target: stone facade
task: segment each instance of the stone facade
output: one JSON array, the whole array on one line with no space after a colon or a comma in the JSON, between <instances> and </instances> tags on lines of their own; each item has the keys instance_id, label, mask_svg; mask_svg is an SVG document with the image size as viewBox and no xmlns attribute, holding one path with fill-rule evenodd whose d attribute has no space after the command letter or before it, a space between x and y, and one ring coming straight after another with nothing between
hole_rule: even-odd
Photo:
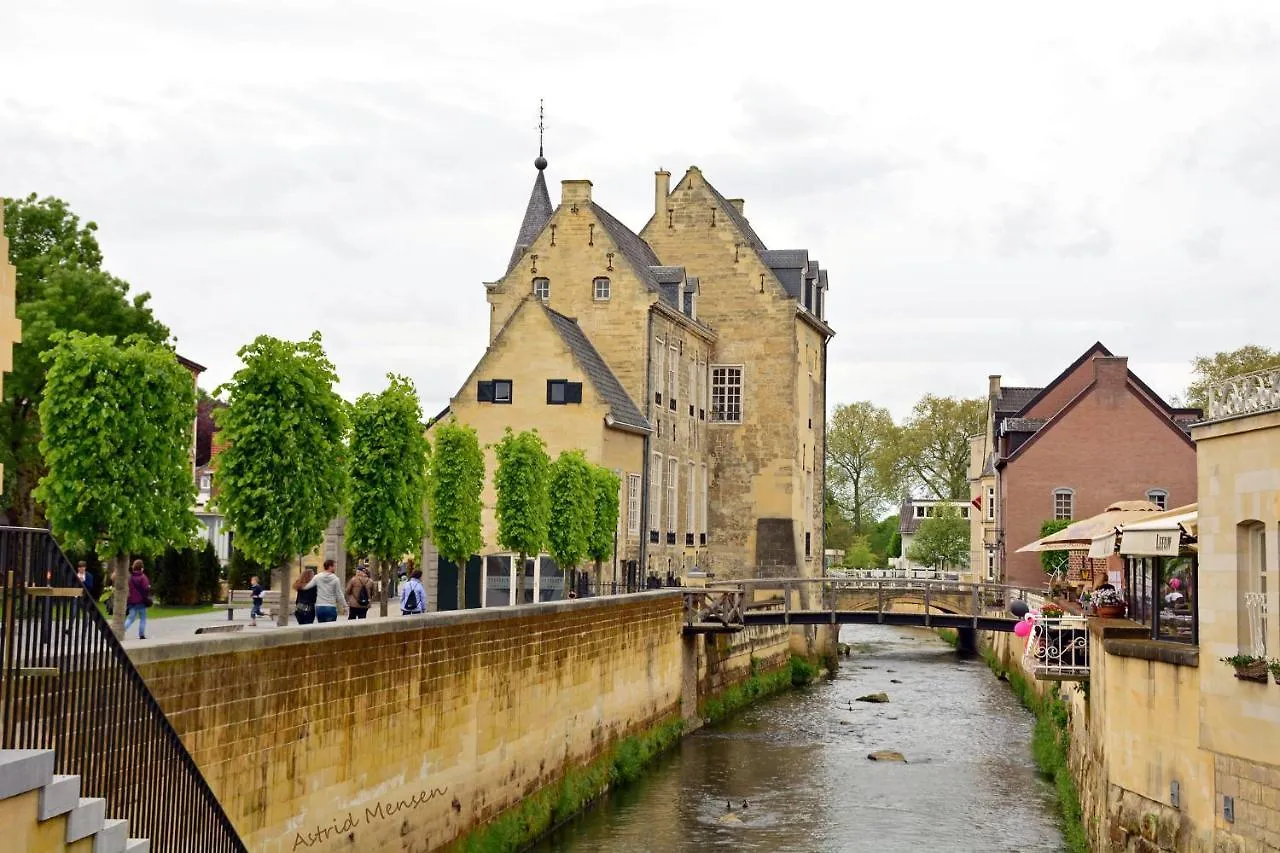
<instances>
[{"instance_id":1,"label":"stone facade","mask_svg":"<svg viewBox=\"0 0 1280 853\"><path fill-rule=\"evenodd\" d=\"M983 511L971 515L971 556L1007 584L1039 588L1045 585L1044 572L1037 553L1016 553L1018 549L1040 537L1042 522L1062 516L1078 520L1098 514L1117 500L1161 499L1167 508L1193 503L1196 495L1196 452L1185 425L1199 412L1170 407L1128 369L1126 358L1115 357L1099 342L1045 388L1002 388L999 377L991 377L986 434L971 442L970 495L983 498Z\"/></svg>"},{"instance_id":2,"label":"stone facade","mask_svg":"<svg viewBox=\"0 0 1280 853\"><path fill-rule=\"evenodd\" d=\"M680 576L698 568L724 577L821 574L826 343L833 332L825 325L826 273L802 251L769 252L742 216L742 201L726 201L693 166L672 191L668 172L656 173L654 217L638 236L597 204L590 180L563 180L559 205L551 206L540 159L537 179L507 272L484 287L490 311L490 343L486 353L442 416L475 426L483 445L499 441L505 428L539 430L553 455L564 449L583 448L590 460L617 471L622 483L616 564L635 566L641 574ZM485 555L498 555L490 452L484 516ZM547 383L558 378L582 382L582 401L572 405L551 405ZM513 382L512 398L494 403L481 383L493 380Z\"/></svg>"},{"instance_id":3,"label":"stone facade","mask_svg":"<svg viewBox=\"0 0 1280 853\"><path fill-rule=\"evenodd\" d=\"M16 315L16 269L9 261L9 243L4 231L4 218L3 199L0 197L0 396L3 391L3 375L13 368L13 346L21 342L21 324ZM3 491L3 467L0 465L0 491Z\"/></svg>"}]
</instances>

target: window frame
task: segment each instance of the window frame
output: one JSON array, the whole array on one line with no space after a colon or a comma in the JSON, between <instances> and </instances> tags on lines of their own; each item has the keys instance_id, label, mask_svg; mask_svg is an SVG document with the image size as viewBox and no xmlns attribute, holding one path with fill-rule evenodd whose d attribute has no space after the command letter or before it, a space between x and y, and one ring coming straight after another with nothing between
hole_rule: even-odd
<instances>
[{"instance_id":1,"label":"window frame","mask_svg":"<svg viewBox=\"0 0 1280 853\"><path fill-rule=\"evenodd\" d=\"M1074 518L1074 500L1075 494L1074 489L1067 487L1057 487L1052 492L1052 500L1053 520L1058 521L1064 520L1069 521ZM1067 499L1066 504L1068 508L1068 515L1062 515L1059 506L1060 502L1059 499L1064 497Z\"/></svg>"},{"instance_id":2,"label":"window frame","mask_svg":"<svg viewBox=\"0 0 1280 853\"><path fill-rule=\"evenodd\" d=\"M642 478L639 473L627 473L625 482L627 507L627 527L626 531L628 540L639 540L641 531L641 516Z\"/></svg>"},{"instance_id":3,"label":"window frame","mask_svg":"<svg viewBox=\"0 0 1280 853\"><path fill-rule=\"evenodd\" d=\"M676 411L679 394L678 384L679 380L679 348L674 344L668 344L667 382L668 402L670 411Z\"/></svg>"},{"instance_id":4,"label":"window frame","mask_svg":"<svg viewBox=\"0 0 1280 853\"><path fill-rule=\"evenodd\" d=\"M667 527L665 531L667 534L668 544L674 544L673 540L677 531L678 511L678 492L680 460L675 456L669 456L667 460L666 484L667 518Z\"/></svg>"},{"instance_id":5,"label":"window frame","mask_svg":"<svg viewBox=\"0 0 1280 853\"><path fill-rule=\"evenodd\" d=\"M546 405L576 405L582 403L582 383L566 379L547 379ZM562 389L562 399L558 400L554 399L556 388Z\"/></svg>"},{"instance_id":6,"label":"window frame","mask_svg":"<svg viewBox=\"0 0 1280 853\"><path fill-rule=\"evenodd\" d=\"M598 276L593 278L592 284L593 294L593 300L597 302L606 302L611 300L611 282L610 278L603 276ZM601 286L603 282L603 295Z\"/></svg>"},{"instance_id":7,"label":"window frame","mask_svg":"<svg viewBox=\"0 0 1280 853\"><path fill-rule=\"evenodd\" d=\"M1161 511L1165 511L1169 508L1168 503L1169 494L1167 489L1159 488L1147 489L1146 496L1147 501L1156 504Z\"/></svg>"},{"instance_id":8,"label":"window frame","mask_svg":"<svg viewBox=\"0 0 1280 853\"><path fill-rule=\"evenodd\" d=\"M711 364L710 369L710 422L725 425L740 425L744 423L745 397L745 366L741 364ZM720 386L722 392L721 409L717 409L717 388L716 371L723 371L726 380L732 375L736 375L736 385L725 381ZM728 401L730 393L736 389L736 418L730 419L723 409L732 409Z\"/></svg>"},{"instance_id":9,"label":"window frame","mask_svg":"<svg viewBox=\"0 0 1280 853\"><path fill-rule=\"evenodd\" d=\"M531 292L544 302L548 302L551 290L550 278L543 276L533 277L531 284ZM545 293L539 292L539 283L545 285Z\"/></svg>"},{"instance_id":10,"label":"window frame","mask_svg":"<svg viewBox=\"0 0 1280 853\"><path fill-rule=\"evenodd\" d=\"M986 490L987 501L986 514L986 522L995 522L995 486L989 486Z\"/></svg>"},{"instance_id":11,"label":"window frame","mask_svg":"<svg viewBox=\"0 0 1280 853\"><path fill-rule=\"evenodd\" d=\"M661 530L663 495L663 478L665 462L663 455L655 450L651 455L650 491L649 496L649 533L651 542L656 542Z\"/></svg>"}]
</instances>

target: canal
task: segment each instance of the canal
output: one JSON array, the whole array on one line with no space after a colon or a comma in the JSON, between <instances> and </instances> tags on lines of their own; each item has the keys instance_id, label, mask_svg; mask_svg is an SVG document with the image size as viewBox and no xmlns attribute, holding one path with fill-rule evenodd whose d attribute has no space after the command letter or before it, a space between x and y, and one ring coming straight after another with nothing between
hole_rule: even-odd
<instances>
[{"instance_id":1,"label":"canal","mask_svg":"<svg viewBox=\"0 0 1280 853\"><path fill-rule=\"evenodd\" d=\"M847 626L840 639L854 646L836 678L760 703L726 724L697 731L635 784L613 794L535 849L541 853L668 853L716 850L804 853L960 851L979 853L1057 853L1063 848L1050 785L1037 776L1030 752L1033 719L980 659L961 659L933 633L885 626ZM881 749L903 753L908 763L872 762L866 756ZM889 696L886 704L858 703L857 697L882 692Z\"/></svg>"}]
</instances>

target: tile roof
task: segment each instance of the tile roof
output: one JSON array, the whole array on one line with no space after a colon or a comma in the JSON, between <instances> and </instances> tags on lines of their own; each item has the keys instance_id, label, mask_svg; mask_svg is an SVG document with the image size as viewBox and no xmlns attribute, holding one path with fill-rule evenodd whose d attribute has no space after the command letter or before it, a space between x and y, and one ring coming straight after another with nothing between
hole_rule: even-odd
<instances>
[{"instance_id":1,"label":"tile roof","mask_svg":"<svg viewBox=\"0 0 1280 853\"><path fill-rule=\"evenodd\" d=\"M742 234L749 245L758 252L766 252L766 246L753 229L742 213L732 204L709 182L704 180L705 185L717 202L722 210L734 223Z\"/></svg>"},{"instance_id":2,"label":"tile roof","mask_svg":"<svg viewBox=\"0 0 1280 853\"><path fill-rule=\"evenodd\" d=\"M543 171L539 170L533 186L526 210L507 269L508 275L528 248L541 232L549 220L554 210L551 204Z\"/></svg>"},{"instance_id":3,"label":"tile roof","mask_svg":"<svg viewBox=\"0 0 1280 853\"><path fill-rule=\"evenodd\" d=\"M659 283L666 284L679 284L684 282L686 276L684 267L674 266L654 266L649 268L651 273Z\"/></svg>"},{"instance_id":4,"label":"tile roof","mask_svg":"<svg viewBox=\"0 0 1280 853\"><path fill-rule=\"evenodd\" d=\"M1001 386L1000 394L996 402L996 412L1004 414L1012 414L1021 410L1027 403L1044 389L1037 387L1023 387Z\"/></svg>"},{"instance_id":5,"label":"tile roof","mask_svg":"<svg viewBox=\"0 0 1280 853\"><path fill-rule=\"evenodd\" d=\"M791 297L799 301L803 296L804 281L808 276L810 265L807 250L764 250L759 253L763 261L770 268Z\"/></svg>"},{"instance_id":6,"label":"tile roof","mask_svg":"<svg viewBox=\"0 0 1280 853\"><path fill-rule=\"evenodd\" d=\"M658 281L649 268L663 266L651 246L601 206L592 202L592 210L622 254L634 268L643 281L653 290L658 290Z\"/></svg>"},{"instance_id":7,"label":"tile roof","mask_svg":"<svg viewBox=\"0 0 1280 853\"><path fill-rule=\"evenodd\" d=\"M649 423L591 343L575 319L567 317L539 303L593 386L608 404L613 420L621 424L644 430L650 429Z\"/></svg>"}]
</instances>

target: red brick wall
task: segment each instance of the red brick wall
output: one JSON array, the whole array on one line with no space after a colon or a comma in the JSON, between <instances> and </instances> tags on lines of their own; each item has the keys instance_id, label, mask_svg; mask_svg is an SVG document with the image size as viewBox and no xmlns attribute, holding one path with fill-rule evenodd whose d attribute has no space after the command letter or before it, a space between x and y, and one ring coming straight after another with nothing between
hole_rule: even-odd
<instances>
[{"instance_id":1,"label":"red brick wall","mask_svg":"<svg viewBox=\"0 0 1280 853\"><path fill-rule=\"evenodd\" d=\"M1004 514L1006 583L1038 587L1045 577L1036 553L1016 554L1017 549L1038 538L1042 522L1053 517L1053 490L1062 487L1074 489L1074 517L1078 520L1098 514L1116 500L1145 500L1147 489L1167 489L1169 508L1196 502L1196 464L1194 448L1174 431L1167 420L1143 403L1140 392L1122 380L1127 367L1122 359L1101 359L1098 364L1103 381L1004 467L1001 477L1001 494Z\"/></svg>"},{"instance_id":2,"label":"red brick wall","mask_svg":"<svg viewBox=\"0 0 1280 853\"><path fill-rule=\"evenodd\" d=\"M1087 360L1069 374L1055 387L1049 390L1031 409L1024 413L1022 417L1050 419L1094 380L1094 367L1091 360Z\"/></svg>"}]
</instances>

